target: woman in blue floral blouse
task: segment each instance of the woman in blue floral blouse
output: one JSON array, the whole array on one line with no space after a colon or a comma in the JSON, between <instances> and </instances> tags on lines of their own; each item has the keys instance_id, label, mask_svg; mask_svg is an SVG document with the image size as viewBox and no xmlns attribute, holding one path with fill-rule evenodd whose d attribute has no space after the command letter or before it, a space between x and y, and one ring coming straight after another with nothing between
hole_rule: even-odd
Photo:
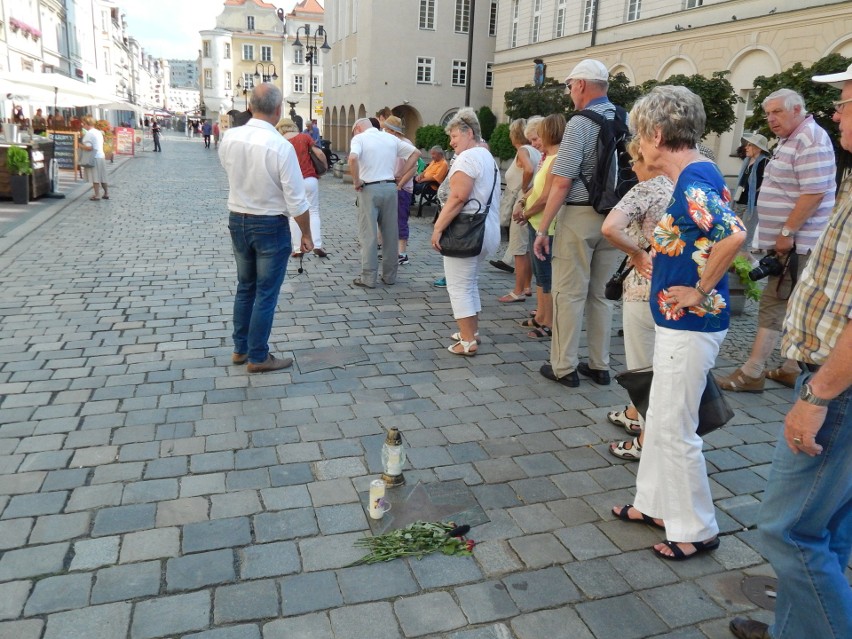
<instances>
[{"instance_id":1,"label":"woman in blue floral blouse","mask_svg":"<svg viewBox=\"0 0 852 639\"><path fill-rule=\"evenodd\" d=\"M663 559L682 560L718 547L718 529L702 449L702 440L697 434L699 402L729 324L729 298L726 272L745 239L745 228L730 208L731 196L716 165L700 155L697 146L704 132L706 117L701 99L684 87L658 86L637 102L630 113L631 126L639 138L640 150L648 166L659 170L676 184L668 209L654 229L652 239L652 260L641 267L651 279L651 310L656 326L653 381L645 425L645 436L637 477L637 491L634 504L612 510L622 520L656 525L666 530L666 539L652 548Z\"/></svg>"}]
</instances>

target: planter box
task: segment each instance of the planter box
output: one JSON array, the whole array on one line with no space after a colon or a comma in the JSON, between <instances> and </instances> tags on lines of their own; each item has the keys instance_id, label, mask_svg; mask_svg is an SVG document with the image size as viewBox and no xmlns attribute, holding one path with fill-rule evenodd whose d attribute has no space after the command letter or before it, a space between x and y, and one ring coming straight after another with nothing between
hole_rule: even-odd
<instances>
[{"instance_id":1,"label":"planter box","mask_svg":"<svg viewBox=\"0 0 852 639\"><path fill-rule=\"evenodd\" d=\"M25 205L29 203L29 175L9 175L9 182L12 199L15 204L23 204Z\"/></svg>"}]
</instances>

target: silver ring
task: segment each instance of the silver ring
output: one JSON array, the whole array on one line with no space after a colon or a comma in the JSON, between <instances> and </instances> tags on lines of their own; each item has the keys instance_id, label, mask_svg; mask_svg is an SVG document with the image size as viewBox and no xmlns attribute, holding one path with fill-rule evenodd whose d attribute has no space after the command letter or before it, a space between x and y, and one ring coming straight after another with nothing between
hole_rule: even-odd
<instances>
[{"instance_id":1,"label":"silver ring","mask_svg":"<svg viewBox=\"0 0 852 639\"><path fill-rule=\"evenodd\" d=\"M802 439L798 437L794 437L793 440L794 444L798 445L802 445L803 444Z\"/></svg>"}]
</instances>

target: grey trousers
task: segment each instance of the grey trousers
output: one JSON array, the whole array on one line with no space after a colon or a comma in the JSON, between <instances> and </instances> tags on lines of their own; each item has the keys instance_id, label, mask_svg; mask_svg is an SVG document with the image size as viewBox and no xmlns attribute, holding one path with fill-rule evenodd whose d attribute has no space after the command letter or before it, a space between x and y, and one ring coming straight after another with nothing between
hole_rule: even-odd
<instances>
[{"instance_id":1,"label":"grey trousers","mask_svg":"<svg viewBox=\"0 0 852 639\"><path fill-rule=\"evenodd\" d=\"M398 248L397 189L395 183L381 183L379 184L364 185L358 197L358 228L361 257L361 282L368 286L376 286L378 267L377 244L377 227L381 229L383 246L382 255L382 279L386 285L396 283L398 267Z\"/></svg>"},{"instance_id":2,"label":"grey trousers","mask_svg":"<svg viewBox=\"0 0 852 639\"><path fill-rule=\"evenodd\" d=\"M605 284L615 270L620 253L602 236L601 229L604 218L591 207L565 205L559 210L553 245L552 269L553 329L550 358L552 369L556 376L563 377L576 369L579 362L579 342L585 316L590 368L598 370L607 370L609 366L613 303L604 296Z\"/></svg>"}]
</instances>

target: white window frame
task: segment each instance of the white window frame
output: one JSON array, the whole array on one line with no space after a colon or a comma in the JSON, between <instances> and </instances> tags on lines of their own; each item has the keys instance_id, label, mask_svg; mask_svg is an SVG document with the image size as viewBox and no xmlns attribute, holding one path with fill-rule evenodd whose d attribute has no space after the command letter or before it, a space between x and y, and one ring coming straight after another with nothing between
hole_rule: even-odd
<instances>
[{"instance_id":1,"label":"white window frame","mask_svg":"<svg viewBox=\"0 0 852 639\"><path fill-rule=\"evenodd\" d=\"M357 77L357 57L353 57L351 60L351 81L353 84L356 83Z\"/></svg>"},{"instance_id":2,"label":"white window frame","mask_svg":"<svg viewBox=\"0 0 852 639\"><path fill-rule=\"evenodd\" d=\"M244 72L242 80L243 88L250 90L254 87L254 77L252 73L248 72Z\"/></svg>"},{"instance_id":3,"label":"white window frame","mask_svg":"<svg viewBox=\"0 0 852 639\"><path fill-rule=\"evenodd\" d=\"M321 90L320 85L320 76L316 75L315 74L312 78L312 91L314 94L318 94Z\"/></svg>"},{"instance_id":4,"label":"white window frame","mask_svg":"<svg viewBox=\"0 0 852 639\"><path fill-rule=\"evenodd\" d=\"M512 0L512 21L510 31L509 48L516 48L518 45L519 12L519 0Z\"/></svg>"},{"instance_id":5,"label":"white window frame","mask_svg":"<svg viewBox=\"0 0 852 639\"><path fill-rule=\"evenodd\" d=\"M260 45L261 58L261 62L272 62L273 58L273 50L272 46L266 45Z\"/></svg>"},{"instance_id":6,"label":"white window frame","mask_svg":"<svg viewBox=\"0 0 852 639\"><path fill-rule=\"evenodd\" d=\"M305 86L304 79L303 75L298 74L293 76L293 88L294 92L299 93L304 93Z\"/></svg>"},{"instance_id":7,"label":"white window frame","mask_svg":"<svg viewBox=\"0 0 852 639\"><path fill-rule=\"evenodd\" d=\"M489 31L488 35L491 37L495 37L497 35L498 15L498 0L491 0L490 6L489 21Z\"/></svg>"},{"instance_id":8,"label":"white window frame","mask_svg":"<svg viewBox=\"0 0 852 639\"><path fill-rule=\"evenodd\" d=\"M251 15L250 15L246 17L246 21L247 31L251 31L255 30L255 17Z\"/></svg>"},{"instance_id":9,"label":"white window frame","mask_svg":"<svg viewBox=\"0 0 852 639\"><path fill-rule=\"evenodd\" d=\"M531 43L538 43L540 36L541 14L541 0L533 0L533 10L531 23L530 40Z\"/></svg>"},{"instance_id":10,"label":"white window frame","mask_svg":"<svg viewBox=\"0 0 852 639\"><path fill-rule=\"evenodd\" d=\"M247 61L254 61L254 45L250 44L243 44L242 49L242 60Z\"/></svg>"},{"instance_id":11,"label":"white window frame","mask_svg":"<svg viewBox=\"0 0 852 639\"><path fill-rule=\"evenodd\" d=\"M224 44L224 59L231 59L231 43L227 42L225 43Z\"/></svg>"},{"instance_id":12,"label":"white window frame","mask_svg":"<svg viewBox=\"0 0 852 639\"><path fill-rule=\"evenodd\" d=\"M293 64L304 64L304 51L303 47L293 47Z\"/></svg>"},{"instance_id":13,"label":"white window frame","mask_svg":"<svg viewBox=\"0 0 852 639\"><path fill-rule=\"evenodd\" d=\"M455 0L454 23L454 33L465 34L469 33L470 27L470 0Z\"/></svg>"},{"instance_id":14,"label":"white window frame","mask_svg":"<svg viewBox=\"0 0 852 639\"><path fill-rule=\"evenodd\" d=\"M567 0L557 0L557 3L555 11L554 34L554 38L559 38L564 36L566 32L567 14Z\"/></svg>"},{"instance_id":15,"label":"white window frame","mask_svg":"<svg viewBox=\"0 0 852 639\"><path fill-rule=\"evenodd\" d=\"M685 0L684 8L685 10L697 8L703 6L703 0Z\"/></svg>"},{"instance_id":16,"label":"white window frame","mask_svg":"<svg viewBox=\"0 0 852 639\"><path fill-rule=\"evenodd\" d=\"M418 19L418 25L420 30L435 30L435 0L420 0Z\"/></svg>"},{"instance_id":17,"label":"white window frame","mask_svg":"<svg viewBox=\"0 0 852 639\"><path fill-rule=\"evenodd\" d=\"M207 58L211 58L211 42L208 40L202 40L202 57Z\"/></svg>"},{"instance_id":18,"label":"white window frame","mask_svg":"<svg viewBox=\"0 0 852 639\"><path fill-rule=\"evenodd\" d=\"M344 81L345 85L350 83L350 61L345 59L344 64Z\"/></svg>"},{"instance_id":19,"label":"white window frame","mask_svg":"<svg viewBox=\"0 0 852 639\"><path fill-rule=\"evenodd\" d=\"M434 74L435 60L433 57L421 56L417 56L416 61L416 73L415 78L417 84L434 84Z\"/></svg>"},{"instance_id":20,"label":"white window frame","mask_svg":"<svg viewBox=\"0 0 852 639\"><path fill-rule=\"evenodd\" d=\"M337 84L337 69L336 65L332 65L331 68L332 75L331 82L331 86L336 88Z\"/></svg>"},{"instance_id":21,"label":"white window frame","mask_svg":"<svg viewBox=\"0 0 852 639\"><path fill-rule=\"evenodd\" d=\"M342 63L338 63L337 67L338 75L338 86L343 86L344 84L343 67Z\"/></svg>"},{"instance_id":22,"label":"white window frame","mask_svg":"<svg viewBox=\"0 0 852 639\"><path fill-rule=\"evenodd\" d=\"M641 17L641 0L627 0L626 13L626 21L629 22L638 21Z\"/></svg>"},{"instance_id":23,"label":"white window frame","mask_svg":"<svg viewBox=\"0 0 852 639\"><path fill-rule=\"evenodd\" d=\"M591 31L594 17L594 13L597 0L583 0L581 32L585 33Z\"/></svg>"},{"instance_id":24,"label":"white window frame","mask_svg":"<svg viewBox=\"0 0 852 639\"><path fill-rule=\"evenodd\" d=\"M359 0L352 0L353 2L352 10L351 15L351 30L352 34L357 33L357 20L359 8Z\"/></svg>"},{"instance_id":25,"label":"white window frame","mask_svg":"<svg viewBox=\"0 0 852 639\"><path fill-rule=\"evenodd\" d=\"M213 80L212 69L206 67L203 72L204 74L204 89L213 89Z\"/></svg>"},{"instance_id":26,"label":"white window frame","mask_svg":"<svg viewBox=\"0 0 852 639\"><path fill-rule=\"evenodd\" d=\"M224 90L232 90L232 75L231 71L225 71L224 76Z\"/></svg>"},{"instance_id":27,"label":"white window frame","mask_svg":"<svg viewBox=\"0 0 852 639\"><path fill-rule=\"evenodd\" d=\"M460 59L452 59L451 76L451 82L452 86L466 86L467 80L467 61Z\"/></svg>"},{"instance_id":28,"label":"white window frame","mask_svg":"<svg viewBox=\"0 0 852 639\"><path fill-rule=\"evenodd\" d=\"M485 79L484 84L485 88L489 89L493 89L494 85L493 62L486 62L485 71Z\"/></svg>"}]
</instances>

